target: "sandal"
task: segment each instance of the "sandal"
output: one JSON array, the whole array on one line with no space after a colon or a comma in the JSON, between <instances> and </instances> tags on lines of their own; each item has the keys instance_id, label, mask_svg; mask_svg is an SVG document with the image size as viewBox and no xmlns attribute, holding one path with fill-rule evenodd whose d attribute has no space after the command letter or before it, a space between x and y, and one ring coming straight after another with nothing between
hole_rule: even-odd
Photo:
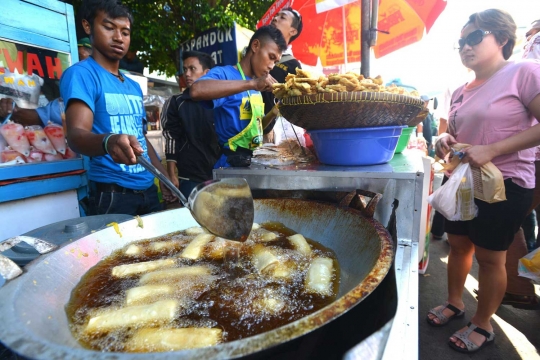
<instances>
[{"instance_id":1,"label":"sandal","mask_svg":"<svg viewBox=\"0 0 540 360\"><path fill-rule=\"evenodd\" d=\"M471 353L476 352L488 345L494 343L495 334L479 327L469 322L467 326L469 328L463 332L457 332L452 335L460 340L465 344L466 348L462 348L450 340L448 343L451 348L456 351L463 353ZM481 345L477 345L471 341L468 337L473 331L483 335L486 339Z\"/></svg>"},{"instance_id":2,"label":"sandal","mask_svg":"<svg viewBox=\"0 0 540 360\"><path fill-rule=\"evenodd\" d=\"M506 292L503 299L501 303L503 305L510 305L515 308L529 310L540 310L540 297L536 295L520 295L508 293ZM478 296L478 290L474 288L473 292ZM479 298L476 296L477 300Z\"/></svg>"},{"instance_id":3,"label":"sandal","mask_svg":"<svg viewBox=\"0 0 540 360\"><path fill-rule=\"evenodd\" d=\"M429 311L429 313L435 315L439 319L439 323L434 322L432 318L426 317L428 324L435 327L440 327L446 325L450 321L454 319L463 317L466 311L461 310L447 302L443 305L444 308L437 310L434 308ZM443 310L447 308L455 313L448 317L443 314Z\"/></svg>"}]
</instances>

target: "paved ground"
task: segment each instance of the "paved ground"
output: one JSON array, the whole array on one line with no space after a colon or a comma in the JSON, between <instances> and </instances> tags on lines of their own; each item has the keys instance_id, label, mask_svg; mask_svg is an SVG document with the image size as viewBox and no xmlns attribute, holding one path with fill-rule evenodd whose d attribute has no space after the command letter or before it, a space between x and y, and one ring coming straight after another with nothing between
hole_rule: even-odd
<instances>
[{"instance_id":1,"label":"paved ground","mask_svg":"<svg viewBox=\"0 0 540 360\"><path fill-rule=\"evenodd\" d=\"M497 360L540 359L540 310L521 310L505 305L501 305L492 321L496 336L494 344L483 349L475 354L461 354L453 350L447 345L448 339L452 333L466 325L476 309L477 302L471 290L476 289L478 268L476 262L474 265L466 285L469 291L463 296L466 307L466 314L464 318L452 321L445 327L436 328L427 324L425 318L429 309L443 303L446 298L446 260L450 246L444 241L432 241L430 251L430 261L425 275L420 275L419 284L419 314L420 360L427 360L435 359L440 360L454 359ZM540 287L536 286L537 295Z\"/></svg>"}]
</instances>

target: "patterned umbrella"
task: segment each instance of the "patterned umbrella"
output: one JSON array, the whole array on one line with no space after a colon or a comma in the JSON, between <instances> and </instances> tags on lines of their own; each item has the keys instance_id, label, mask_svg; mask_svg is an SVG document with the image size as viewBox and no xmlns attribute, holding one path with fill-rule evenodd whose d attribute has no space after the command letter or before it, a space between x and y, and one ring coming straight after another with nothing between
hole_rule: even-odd
<instances>
[{"instance_id":1,"label":"patterned umbrella","mask_svg":"<svg viewBox=\"0 0 540 360\"><path fill-rule=\"evenodd\" d=\"M359 62L361 55L360 31L361 27L361 0L277 0L258 23L258 27L269 24L276 13L281 9L289 6L299 11L303 19L303 32L292 44L295 57L304 64L315 66L319 57L323 66L339 65L351 62ZM377 43L374 49L375 57L379 58L403 47L421 40L425 29L427 33L446 6L446 0L379 0L378 27L379 33Z\"/></svg>"}]
</instances>

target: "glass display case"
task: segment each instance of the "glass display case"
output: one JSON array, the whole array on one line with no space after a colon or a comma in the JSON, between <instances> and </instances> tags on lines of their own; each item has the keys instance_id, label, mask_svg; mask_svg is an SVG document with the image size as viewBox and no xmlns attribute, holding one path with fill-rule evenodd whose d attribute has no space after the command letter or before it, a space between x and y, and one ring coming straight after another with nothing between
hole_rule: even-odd
<instances>
[{"instance_id":1,"label":"glass display case","mask_svg":"<svg viewBox=\"0 0 540 360\"><path fill-rule=\"evenodd\" d=\"M64 70L78 60L74 13L71 5L55 0L2 0L4 16L0 17L0 99L16 106L12 115L0 114L1 127L11 124L12 128L4 128L4 137L0 141L0 210L0 240L26 232L37 227L83 215L78 201L87 195L86 160L70 151L65 142L62 129L63 106L59 99L59 80ZM19 126L16 117L17 111L25 112L34 111L43 123L40 128ZM31 136L43 141L33 143ZM42 147L43 143L48 143L52 147Z\"/></svg>"}]
</instances>

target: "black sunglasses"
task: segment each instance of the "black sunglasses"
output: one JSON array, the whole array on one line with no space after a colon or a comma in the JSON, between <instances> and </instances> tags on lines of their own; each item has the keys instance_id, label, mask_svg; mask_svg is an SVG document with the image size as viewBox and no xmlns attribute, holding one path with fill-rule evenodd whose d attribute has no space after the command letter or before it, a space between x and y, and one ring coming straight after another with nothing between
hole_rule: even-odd
<instances>
[{"instance_id":1,"label":"black sunglasses","mask_svg":"<svg viewBox=\"0 0 540 360\"><path fill-rule=\"evenodd\" d=\"M458 49L461 50L465 45L466 44L472 47L473 46L478 44L482 42L484 36L492 33L491 31L487 31L480 29L479 29L472 32L465 38L460 38L458 41Z\"/></svg>"}]
</instances>

